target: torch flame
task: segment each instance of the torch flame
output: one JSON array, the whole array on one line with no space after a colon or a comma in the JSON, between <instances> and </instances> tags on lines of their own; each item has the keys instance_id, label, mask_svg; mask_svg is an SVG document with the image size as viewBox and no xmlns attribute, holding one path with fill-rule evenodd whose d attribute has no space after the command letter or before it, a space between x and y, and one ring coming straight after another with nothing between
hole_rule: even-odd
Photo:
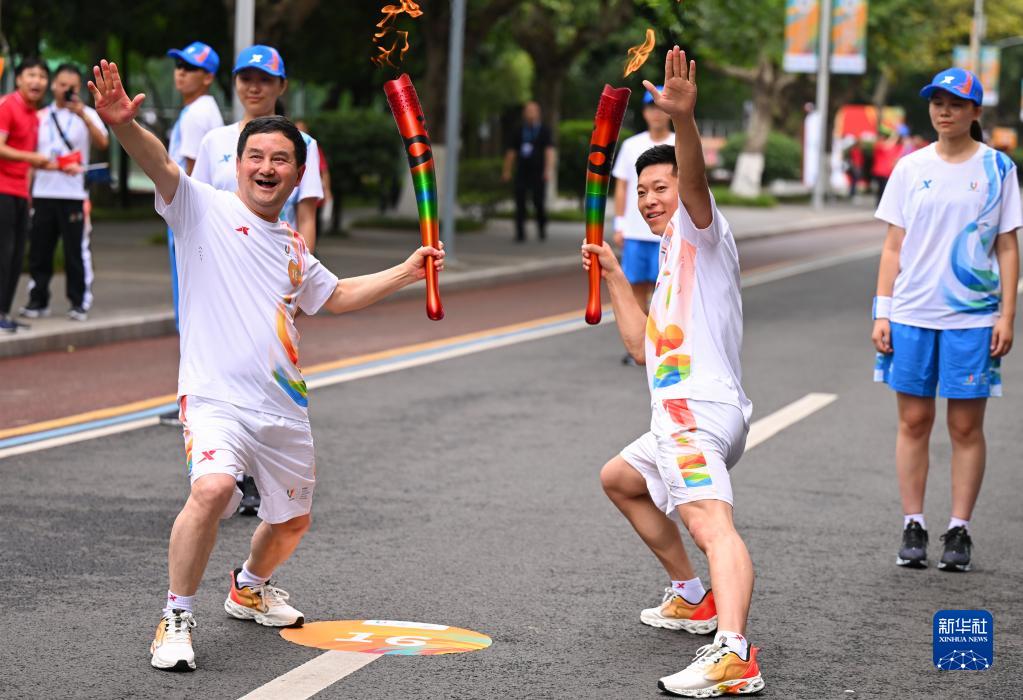
<instances>
[{"instance_id":1,"label":"torch flame","mask_svg":"<svg viewBox=\"0 0 1023 700\"><path fill-rule=\"evenodd\" d=\"M640 68L645 63L655 47L655 34L653 28L647 28L645 41L641 44L628 49L628 54L629 58L626 64L623 77L626 77Z\"/></svg>"},{"instance_id":2,"label":"torch flame","mask_svg":"<svg viewBox=\"0 0 1023 700\"><path fill-rule=\"evenodd\" d=\"M412 18L416 18L422 15L423 11L415 0L400 0L400 4L387 4L380 9L384 17L375 25L380 31L374 33L374 42L379 54L370 60L379 66L386 64L394 67L398 67L390 58L402 43L398 57L398 63L402 61L409 48L408 35L407 31L396 30L394 25L398 15L405 14ZM381 40L393 32L397 36L389 48L381 44Z\"/></svg>"}]
</instances>

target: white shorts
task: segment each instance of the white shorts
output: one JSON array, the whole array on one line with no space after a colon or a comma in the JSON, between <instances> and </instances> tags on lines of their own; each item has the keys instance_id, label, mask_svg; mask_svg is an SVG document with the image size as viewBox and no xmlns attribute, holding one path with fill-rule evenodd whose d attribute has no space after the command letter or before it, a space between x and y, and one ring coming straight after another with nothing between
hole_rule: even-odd
<instances>
[{"instance_id":1,"label":"white shorts","mask_svg":"<svg viewBox=\"0 0 1023 700\"><path fill-rule=\"evenodd\" d=\"M179 401L180 418L182 422L186 461L190 483L207 474L228 474L239 480L244 474L254 478L261 497L258 517L274 525L310 513L315 481L315 463L313 442L309 423L298 420L239 407L226 402L195 396L182 396ZM242 495L236 487L234 496L221 517L228 518L235 512Z\"/></svg>"},{"instance_id":2,"label":"white shorts","mask_svg":"<svg viewBox=\"0 0 1023 700\"><path fill-rule=\"evenodd\" d=\"M741 410L731 404L683 399L673 399L652 402L651 430L623 449L620 456L644 477L650 496L659 509L678 520L677 506L689 502L712 499L734 503L728 471L738 462L745 448L748 426Z\"/></svg>"}]
</instances>

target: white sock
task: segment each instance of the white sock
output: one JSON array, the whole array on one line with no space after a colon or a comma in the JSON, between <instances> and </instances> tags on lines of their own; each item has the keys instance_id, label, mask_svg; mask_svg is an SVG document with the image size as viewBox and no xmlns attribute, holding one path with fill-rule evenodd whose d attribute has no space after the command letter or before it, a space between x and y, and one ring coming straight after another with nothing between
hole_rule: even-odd
<instances>
[{"instance_id":1,"label":"white sock","mask_svg":"<svg viewBox=\"0 0 1023 700\"><path fill-rule=\"evenodd\" d=\"M917 514L912 514L904 515L904 528L908 526L912 520L918 522L923 529L926 530L926 526L923 513L919 513Z\"/></svg>"},{"instance_id":2,"label":"white sock","mask_svg":"<svg viewBox=\"0 0 1023 700\"><path fill-rule=\"evenodd\" d=\"M716 635L714 641L715 644L723 644L729 649L737 654L743 659L747 659L748 647L748 643L745 637L739 633L719 630Z\"/></svg>"},{"instance_id":3,"label":"white sock","mask_svg":"<svg viewBox=\"0 0 1023 700\"><path fill-rule=\"evenodd\" d=\"M261 577L257 576L247 569L247 566L244 564L237 576L237 583L239 587L256 587L265 583L270 577Z\"/></svg>"},{"instance_id":4,"label":"white sock","mask_svg":"<svg viewBox=\"0 0 1023 700\"><path fill-rule=\"evenodd\" d=\"M699 603L703 598L706 592L704 587L699 577L683 581L671 580L671 587L674 593L678 595L691 604Z\"/></svg>"},{"instance_id":5,"label":"white sock","mask_svg":"<svg viewBox=\"0 0 1023 700\"><path fill-rule=\"evenodd\" d=\"M194 596L179 596L168 589L165 608L163 610L165 615L169 614L172 610L177 609L193 613Z\"/></svg>"},{"instance_id":6,"label":"white sock","mask_svg":"<svg viewBox=\"0 0 1023 700\"><path fill-rule=\"evenodd\" d=\"M950 519L948 529L951 529L955 527L964 527L969 533L969 520L964 520L953 516Z\"/></svg>"}]
</instances>

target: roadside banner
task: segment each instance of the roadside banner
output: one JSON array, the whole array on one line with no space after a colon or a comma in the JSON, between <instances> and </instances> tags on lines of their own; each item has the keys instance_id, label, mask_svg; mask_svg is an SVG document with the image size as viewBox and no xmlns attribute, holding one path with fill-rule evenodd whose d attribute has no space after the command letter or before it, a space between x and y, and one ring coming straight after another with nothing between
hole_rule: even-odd
<instances>
[{"instance_id":1,"label":"roadside banner","mask_svg":"<svg viewBox=\"0 0 1023 700\"><path fill-rule=\"evenodd\" d=\"M863 74L866 69L866 39L868 0L831 0L833 4L831 72L846 74ZM783 69L788 72L801 73L815 73L817 69L817 54L819 46L819 0L786 0L785 50L783 57Z\"/></svg>"}]
</instances>

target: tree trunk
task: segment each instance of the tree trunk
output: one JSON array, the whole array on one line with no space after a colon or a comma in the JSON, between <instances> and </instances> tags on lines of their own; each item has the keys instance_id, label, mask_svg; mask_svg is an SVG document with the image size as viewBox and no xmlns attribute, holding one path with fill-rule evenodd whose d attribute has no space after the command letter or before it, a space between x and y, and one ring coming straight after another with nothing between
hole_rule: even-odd
<instances>
[{"instance_id":1,"label":"tree trunk","mask_svg":"<svg viewBox=\"0 0 1023 700\"><path fill-rule=\"evenodd\" d=\"M730 189L737 195L747 197L754 197L760 194L764 165L764 152L775 118L775 106L779 103L783 90L791 81L769 57L762 56L752 84L752 110L746 132L746 138L743 150L738 157Z\"/></svg>"}]
</instances>

